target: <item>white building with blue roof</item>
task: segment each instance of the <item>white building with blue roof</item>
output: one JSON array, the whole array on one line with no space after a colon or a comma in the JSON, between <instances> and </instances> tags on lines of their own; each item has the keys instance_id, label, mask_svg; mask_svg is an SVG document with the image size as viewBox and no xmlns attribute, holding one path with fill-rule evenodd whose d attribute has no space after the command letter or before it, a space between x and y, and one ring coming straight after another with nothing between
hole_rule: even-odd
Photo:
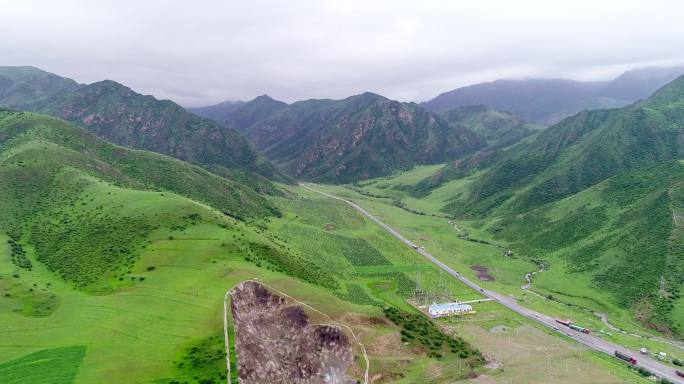
<instances>
[{"instance_id":1,"label":"white building with blue roof","mask_svg":"<svg viewBox=\"0 0 684 384\"><path fill-rule=\"evenodd\" d=\"M465 304L453 302L451 303L433 304L428 306L428 313L432 318L445 317L457 315L463 315L468 314L473 312L472 306Z\"/></svg>"}]
</instances>

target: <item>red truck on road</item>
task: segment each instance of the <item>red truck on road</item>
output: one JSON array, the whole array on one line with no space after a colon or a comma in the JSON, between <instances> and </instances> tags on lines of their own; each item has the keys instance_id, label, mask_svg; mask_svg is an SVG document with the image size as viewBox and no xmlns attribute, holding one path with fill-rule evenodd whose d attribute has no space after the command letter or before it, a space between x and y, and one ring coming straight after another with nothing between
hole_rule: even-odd
<instances>
[{"instance_id":1,"label":"red truck on road","mask_svg":"<svg viewBox=\"0 0 684 384\"><path fill-rule=\"evenodd\" d=\"M637 364L637 360L630 356L617 351L614 352L615 357L616 357L627 362L632 365L636 365Z\"/></svg>"}]
</instances>

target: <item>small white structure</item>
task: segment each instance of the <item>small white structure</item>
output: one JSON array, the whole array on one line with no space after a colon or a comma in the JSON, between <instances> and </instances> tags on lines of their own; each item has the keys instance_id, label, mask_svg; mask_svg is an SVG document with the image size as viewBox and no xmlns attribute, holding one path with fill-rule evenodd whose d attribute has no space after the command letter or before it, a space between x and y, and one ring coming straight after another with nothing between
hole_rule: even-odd
<instances>
[{"instance_id":1,"label":"small white structure","mask_svg":"<svg viewBox=\"0 0 684 384\"><path fill-rule=\"evenodd\" d=\"M458 303L452 302L454 303L433 304L428 307L428 313L432 318L445 317L457 315L461 315L468 314L474 312L471 306L467 304Z\"/></svg>"}]
</instances>

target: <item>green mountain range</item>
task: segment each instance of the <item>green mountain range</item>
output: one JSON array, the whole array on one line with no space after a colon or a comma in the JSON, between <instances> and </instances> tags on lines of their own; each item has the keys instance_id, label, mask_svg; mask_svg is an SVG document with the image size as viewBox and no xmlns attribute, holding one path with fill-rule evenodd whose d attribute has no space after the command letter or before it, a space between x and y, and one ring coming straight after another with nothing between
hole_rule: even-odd
<instances>
[{"instance_id":1,"label":"green mountain range","mask_svg":"<svg viewBox=\"0 0 684 384\"><path fill-rule=\"evenodd\" d=\"M671 317L672 301L679 297L682 284L684 260L681 216L684 198L684 77L680 77L645 100L620 109L584 111L508 148L484 151L450 163L433 175L409 187L404 186L414 197L423 198L452 181L465 182L458 194L445 201L442 211L457 217L478 220L493 235L513 244L517 252L536 260L547 260L554 255L568 262L568 272L590 272L597 288L612 292L621 305L634 308L640 319L652 326L669 332L682 333L682 324Z\"/></svg>"},{"instance_id":2,"label":"green mountain range","mask_svg":"<svg viewBox=\"0 0 684 384\"><path fill-rule=\"evenodd\" d=\"M139 94L116 82L107 80L87 85L78 84L71 80L30 67L0 67L0 106L50 114L76 123L111 142L133 148L148 150L169 155L185 161L201 165L215 173L249 183L256 189L267 190L273 187L256 175L277 181L289 181L269 161L255 151L241 134L211 120L198 117L173 102Z\"/></svg>"},{"instance_id":3,"label":"green mountain range","mask_svg":"<svg viewBox=\"0 0 684 384\"><path fill-rule=\"evenodd\" d=\"M249 278L287 291L337 318L352 317L364 321L353 332L364 332L364 343L380 342L389 335L398 340L406 334L399 356L389 356L379 351L368 351L370 358L393 362L388 366L372 366L371 374L398 377L423 375L424 366L461 359L465 368L443 374L456 379L471 374L485 362L481 353L464 339L445 332L421 316L404 312L412 308L403 301L410 293L414 269L436 280L437 269L348 207L294 186L282 186L290 193L265 197L239 183L211 173L202 168L162 154L127 148L109 143L80 126L51 116L0 108L0 322L9 330L1 349L0 374L1 382L109 382L207 383L227 380L222 314L226 290ZM230 351L235 375L233 325L229 317ZM363 364L363 355L355 351L354 377L362 377L356 365ZM383 288L372 292L365 285ZM50 344L36 342L49 337ZM383 320L388 310L393 316ZM473 291L462 294L477 297Z\"/></svg>"},{"instance_id":4,"label":"green mountain range","mask_svg":"<svg viewBox=\"0 0 684 384\"><path fill-rule=\"evenodd\" d=\"M487 141L464 124L451 125L442 117L427 111L414 103L400 103L370 92L340 100L307 100L288 105L265 96L260 96L232 112L225 122L245 134L250 141L286 173L297 179L337 183L350 182L385 175L420 164L433 164L461 157L487 145Z\"/></svg>"},{"instance_id":5,"label":"green mountain range","mask_svg":"<svg viewBox=\"0 0 684 384\"><path fill-rule=\"evenodd\" d=\"M258 193L240 184L212 174L203 169L163 155L116 146L100 139L83 129L56 118L25 112L0 110L0 210L1 214L0 231L19 239L28 225L32 228L30 241L38 250L41 260L67 278L83 284L91 283L90 278L79 278L83 268L90 268L88 258L96 258L113 268L124 260L119 259L136 247L138 237L144 237L156 227L157 216L145 216L146 208L125 218L108 211L116 208L114 201L122 203L121 210L128 211L127 204L140 205L140 201L127 201L111 196L112 202L105 195L75 204L77 198L92 195L94 189L117 189L158 191L157 195L169 194L183 196L209 205L232 217L242 219L278 215L279 211ZM165 209L164 199L160 199L160 209ZM158 215L175 215L161 210ZM60 269L68 265L69 271ZM70 236L79 232L79 237Z\"/></svg>"},{"instance_id":6,"label":"green mountain range","mask_svg":"<svg viewBox=\"0 0 684 384\"><path fill-rule=\"evenodd\" d=\"M665 336L684 337L684 105L684 77L678 78L645 100L620 108L583 111L546 129L486 105L460 106L432 112L415 103L401 103L369 92L339 100L310 100L287 104L264 95L246 103L227 103L186 111L175 103L141 95L111 80L85 85L30 67L0 67L0 112L0 322L8 328L0 347L0 381L48 382L225 382L225 351L235 358L235 341L224 346L224 295L231 286L252 278L311 305L311 321L339 321L359 336L349 374L361 379L367 351L370 377L405 382L468 380L485 371L501 377L516 369L486 369L484 357L500 353L502 334L530 352L524 342L555 343L579 367L606 364L593 353L587 361L575 355L568 343L530 326L530 321L482 298L481 293L449 278L412 248L424 247L465 276L534 308L553 306L545 315L562 317L571 302L616 308ZM473 303L472 321L428 320L407 299L435 293ZM417 244L410 248L346 204L290 183L291 178L342 185L320 185L315 188L355 200ZM520 287L524 274L535 269L555 282L536 295ZM640 93L636 74L610 95ZM611 363L607 371L634 374ZM589 309L580 319L595 318ZM226 333L235 333L229 318Z\"/></svg>"}]
</instances>

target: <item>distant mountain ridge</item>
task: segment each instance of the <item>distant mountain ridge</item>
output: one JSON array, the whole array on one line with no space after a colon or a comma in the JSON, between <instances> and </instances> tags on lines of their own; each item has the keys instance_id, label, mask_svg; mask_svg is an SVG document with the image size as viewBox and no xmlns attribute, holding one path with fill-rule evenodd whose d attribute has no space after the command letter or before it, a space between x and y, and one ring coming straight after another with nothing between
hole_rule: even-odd
<instances>
[{"instance_id":1,"label":"distant mountain ridge","mask_svg":"<svg viewBox=\"0 0 684 384\"><path fill-rule=\"evenodd\" d=\"M509 111L528 121L539 124L550 125L586 109L612 108L620 107L649 96L658 89L684 73L684 67L674 67L670 68L646 68L628 71L611 81L586 82L561 79L500 80L463 87L443 93L421 105L430 110L439 112L459 106L486 105L499 110Z\"/></svg>"},{"instance_id":2,"label":"distant mountain ridge","mask_svg":"<svg viewBox=\"0 0 684 384\"><path fill-rule=\"evenodd\" d=\"M211 106L191 108L187 108L189 111L194 113L199 116L221 122L227 121L232 113L246 103L242 101L226 101Z\"/></svg>"},{"instance_id":3,"label":"distant mountain ridge","mask_svg":"<svg viewBox=\"0 0 684 384\"><path fill-rule=\"evenodd\" d=\"M254 99L235 111L227 123L244 133L257 148L289 174L298 179L326 182L343 183L384 175L419 164L437 163L460 157L485 146L486 142L482 137L463 126L454 127L441 117L422 108L414 103L402 103L368 92L341 100L322 99L301 101L289 105L264 96Z\"/></svg>"},{"instance_id":4,"label":"distant mountain ridge","mask_svg":"<svg viewBox=\"0 0 684 384\"><path fill-rule=\"evenodd\" d=\"M30 67L0 67L0 106L50 114L82 125L99 136L117 144L166 154L190 162L202 165L218 174L241 180L257 189L267 190L272 188L266 181L246 173L258 175L277 181L289 181L269 161L255 151L245 138L236 131L208 119L201 118L187 111L173 102L139 94L129 88L110 80L85 85Z\"/></svg>"},{"instance_id":5,"label":"distant mountain ridge","mask_svg":"<svg viewBox=\"0 0 684 384\"><path fill-rule=\"evenodd\" d=\"M272 114L286 107L287 103L274 99L267 95L261 95L248 102L240 101L228 101L205 107L193 108L188 108L188 110L202 117L208 118L229 126L238 127L246 127L250 126L258 121L268 117Z\"/></svg>"}]
</instances>

